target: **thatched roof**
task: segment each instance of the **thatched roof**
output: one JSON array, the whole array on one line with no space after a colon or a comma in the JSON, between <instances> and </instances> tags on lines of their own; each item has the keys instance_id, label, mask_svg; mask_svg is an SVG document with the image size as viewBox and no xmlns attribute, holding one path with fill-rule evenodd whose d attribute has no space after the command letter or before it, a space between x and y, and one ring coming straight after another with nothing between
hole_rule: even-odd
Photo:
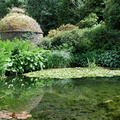
<instances>
[{"instance_id":1,"label":"thatched roof","mask_svg":"<svg viewBox=\"0 0 120 120\"><path fill-rule=\"evenodd\" d=\"M34 32L43 33L38 23L32 18L28 16L23 14L25 12L21 10L23 9L15 8L17 9L13 8L9 14L3 18L0 22L0 32L27 32L31 31Z\"/></svg>"}]
</instances>

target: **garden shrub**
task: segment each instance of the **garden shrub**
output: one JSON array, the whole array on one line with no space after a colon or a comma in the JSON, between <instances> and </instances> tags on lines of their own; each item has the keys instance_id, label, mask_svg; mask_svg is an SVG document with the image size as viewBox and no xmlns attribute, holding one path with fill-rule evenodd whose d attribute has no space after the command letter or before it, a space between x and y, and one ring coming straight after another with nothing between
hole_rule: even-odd
<instances>
[{"instance_id":1,"label":"garden shrub","mask_svg":"<svg viewBox=\"0 0 120 120\"><path fill-rule=\"evenodd\" d=\"M78 23L77 24L78 27L81 28L94 27L92 26L97 25L98 19L97 15L94 13L89 14L86 18L85 16L84 20L82 20Z\"/></svg>"},{"instance_id":2,"label":"garden shrub","mask_svg":"<svg viewBox=\"0 0 120 120\"><path fill-rule=\"evenodd\" d=\"M6 70L9 63L9 59L10 60L8 56L7 55L6 56L4 52L0 52L0 77L4 76Z\"/></svg>"},{"instance_id":3,"label":"garden shrub","mask_svg":"<svg viewBox=\"0 0 120 120\"><path fill-rule=\"evenodd\" d=\"M97 55L94 51L92 52L83 53L79 54L81 53L73 54L73 61L71 65L71 66L76 67L87 67L91 64L88 63L92 63L96 64L96 61Z\"/></svg>"},{"instance_id":4,"label":"garden shrub","mask_svg":"<svg viewBox=\"0 0 120 120\"><path fill-rule=\"evenodd\" d=\"M20 73L24 73L36 70L40 70L43 69L44 66L45 68L44 63L45 62L43 57L41 56L39 52L36 52L36 53L33 51L25 51L19 54L17 54L12 57L11 56L11 60L9 66L7 70L7 73L18 73L16 74Z\"/></svg>"},{"instance_id":5,"label":"garden shrub","mask_svg":"<svg viewBox=\"0 0 120 120\"><path fill-rule=\"evenodd\" d=\"M91 43L91 50L95 50L99 49L106 50L120 50L120 41L119 43L120 39L120 31L116 30L108 30L104 22L101 22L101 23L91 28L89 33L88 34L89 39Z\"/></svg>"},{"instance_id":6,"label":"garden shrub","mask_svg":"<svg viewBox=\"0 0 120 120\"><path fill-rule=\"evenodd\" d=\"M67 25L62 25L58 28L56 29L59 31L70 31L76 29L78 29L78 27L74 25L70 24L65 24Z\"/></svg>"},{"instance_id":7,"label":"garden shrub","mask_svg":"<svg viewBox=\"0 0 120 120\"><path fill-rule=\"evenodd\" d=\"M46 67L49 68L59 68L66 67L70 66L70 64L72 60L72 58L70 52L62 51L54 50L56 51L50 52L52 53L48 55L48 61L46 63Z\"/></svg>"},{"instance_id":8,"label":"garden shrub","mask_svg":"<svg viewBox=\"0 0 120 120\"><path fill-rule=\"evenodd\" d=\"M65 24L67 25L61 25L59 28L55 29L49 31L47 36L51 38L52 38L60 34L61 34L66 31L70 31L73 30L78 29L78 27L74 25L70 24Z\"/></svg>"},{"instance_id":9,"label":"garden shrub","mask_svg":"<svg viewBox=\"0 0 120 120\"><path fill-rule=\"evenodd\" d=\"M37 46L42 48L46 50L50 50L52 46L51 45L51 38L49 37L45 37L41 39L43 40L38 44L37 45Z\"/></svg>"},{"instance_id":10,"label":"garden shrub","mask_svg":"<svg viewBox=\"0 0 120 120\"><path fill-rule=\"evenodd\" d=\"M117 68L120 67L120 55L117 51L113 50L108 50L110 51L105 51L105 52L99 55L98 56L97 63L104 67L113 67Z\"/></svg>"},{"instance_id":11,"label":"garden shrub","mask_svg":"<svg viewBox=\"0 0 120 120\"><path fill-rule=\"evenodd\" d=\"M104 14L105 21L108 29L120 30L120 0L107 0L106 5L106 6L103 12Z\"/></svg>"},{"instance_id":12,"label":"garden shrub","mask_svg":"<svg viewBox=\"0 0 120 120\"><path fill-rule=\"evenodd\" d=\"M120 54L120 31L116 30L110 30L108 31L109 35L109 47L110 49L119 51Z\"/></svg>"},{"instance_id":13,"label":"garden shrub","mask_svg":"<svg viewBox=\"0 0 120 120\"><path fill-rule=\"evenodd\" d=\"M31 42L27 40L25 41L21 39L20 40L16 38L11 41L9 40L4 41L0 41L0 52L3 51L1 52L6 52L4 53L10 56L13 55L18 54L26 50L26 51L30 51L35 48L34 44L30 43Z\"/></svg>"},{"instance_id":14,"label":"garden shrub","mask_svg":"<svg viewBox=\"0 0 120 120\"><path fill-rule=\"evenodd\" d=\"M74 53L78 52L82 53L87 51L88 50L89 50L90 41L89 40L87 35L88 35L89 30L87 27L86 29L82 29L78 30L68 31L58 35L51 39L51 42L52 48L58 48L58 47L68 50L70 52Z\"/></svg>"},{"instance_id":15,"label":"garden shrub","mask_svg":"<svg viewBox=\"0 0 120 120\"><path fill-rule=\"evenodd\" d=\"M86 53L78 54L74 54L73 57L74 58L72 64L72 66L77 67L89 67L89 63L91 63L95 65L96 63L96 66L109 67L113 67L117 68L120 67L120 55L118 51L113 50L109 50L107 51L95 51Z\"/></svg>"},{"instance_id":16,"label":"garden shrub","mask_svg":"<svg viewBox=\"0 0 120 120\"><path fill-rule=\"evenodd\" d=\"M91 42L91 45L92 49L102 49L107 50L111 49L109 45L110 41L109 34L107 29L104 23L100 23L102 24L99 24L94 27L92 27L90 32L89 33L89 38Z\"/></svg>"},{"instance_id":17,"label":"garden shrub","mask_svg":"<svg viewBox=\"0 0 120 120\"><path fill-rule=\"evenodd\" d=\"M28 41L18 40L20 39L15 39L11 41L10 40L2 41L0 41L0 75L4 75L5 74L10 75L8 74L12 74L16 73L15 74L27 72L35 70L39 70L43 68L44 67L44 63L47 61L47 57L50 52L51 51L46 50L42 50L42 49L37 47L33 44L32 44Z\"/></svg>"}]
</instances>

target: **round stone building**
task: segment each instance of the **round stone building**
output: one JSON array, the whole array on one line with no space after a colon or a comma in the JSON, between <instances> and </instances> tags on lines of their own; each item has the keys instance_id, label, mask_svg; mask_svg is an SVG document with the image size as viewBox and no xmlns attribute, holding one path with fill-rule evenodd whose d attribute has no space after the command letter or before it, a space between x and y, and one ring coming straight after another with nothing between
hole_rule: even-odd
<instances>
[{"instance_id":1,"label":"round stone building","mask_svg":"<svg viewBox=\"0 0 120 120\"><path fill-rule=\"evenodd\" d=\"M24 15L24 10L19 8L13 8L10 12L10 13L6 15L3 19L0 20L0 34L1 40L11 39L9 40L11 40L15 38L19 38L19 39L21 38L26 40L27 39L36 44L38 44L41 40L43 37L43 33L41 29L39 24L32 18L26 15Z\"/></svg>"}]
</instances>

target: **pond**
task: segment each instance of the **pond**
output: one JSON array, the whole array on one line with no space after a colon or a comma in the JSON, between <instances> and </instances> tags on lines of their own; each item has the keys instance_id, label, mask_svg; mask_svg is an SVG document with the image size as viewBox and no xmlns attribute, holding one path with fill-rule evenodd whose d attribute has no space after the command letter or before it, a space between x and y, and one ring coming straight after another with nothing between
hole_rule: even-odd
<instances>
[{"instance_id":1,"label":"pond","mask_svg":"<svg viewBox=\"0 0 120 120\"><path fill-rule=\"evenodd\" d=\"M23 76L21 76L13 77L15 76L8 78L0 81L0 111L5 110L12 112L18 112L25 111L29 112L32 116L32 118L28 118L26 119L33 120L120 120L120 77L91 77L67 79L49 79L31 78Z\"/></svg>"}]
</instances>

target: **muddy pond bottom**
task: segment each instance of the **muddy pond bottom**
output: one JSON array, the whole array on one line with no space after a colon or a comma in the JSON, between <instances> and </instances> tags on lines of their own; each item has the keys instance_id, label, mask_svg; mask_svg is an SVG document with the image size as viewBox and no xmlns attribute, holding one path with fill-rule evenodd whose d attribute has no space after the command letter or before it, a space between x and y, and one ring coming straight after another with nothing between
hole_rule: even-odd
<instances>
[{"instance_id":1,"label":"muddy pond bottom","mask_svg":"<svg viewBox=\"0 0 120 120\"><path fill-rule=\"evenodd\" d=\"M118 77L114 77L110 78L104 77L106 78L93 78L65 79L55 79L51 86L47 87L44 87L45 94L44 95L42 99L39 103L31 112L32 116L31 120L120 120L120 78Z\"/></svg>"}]
</instances>

